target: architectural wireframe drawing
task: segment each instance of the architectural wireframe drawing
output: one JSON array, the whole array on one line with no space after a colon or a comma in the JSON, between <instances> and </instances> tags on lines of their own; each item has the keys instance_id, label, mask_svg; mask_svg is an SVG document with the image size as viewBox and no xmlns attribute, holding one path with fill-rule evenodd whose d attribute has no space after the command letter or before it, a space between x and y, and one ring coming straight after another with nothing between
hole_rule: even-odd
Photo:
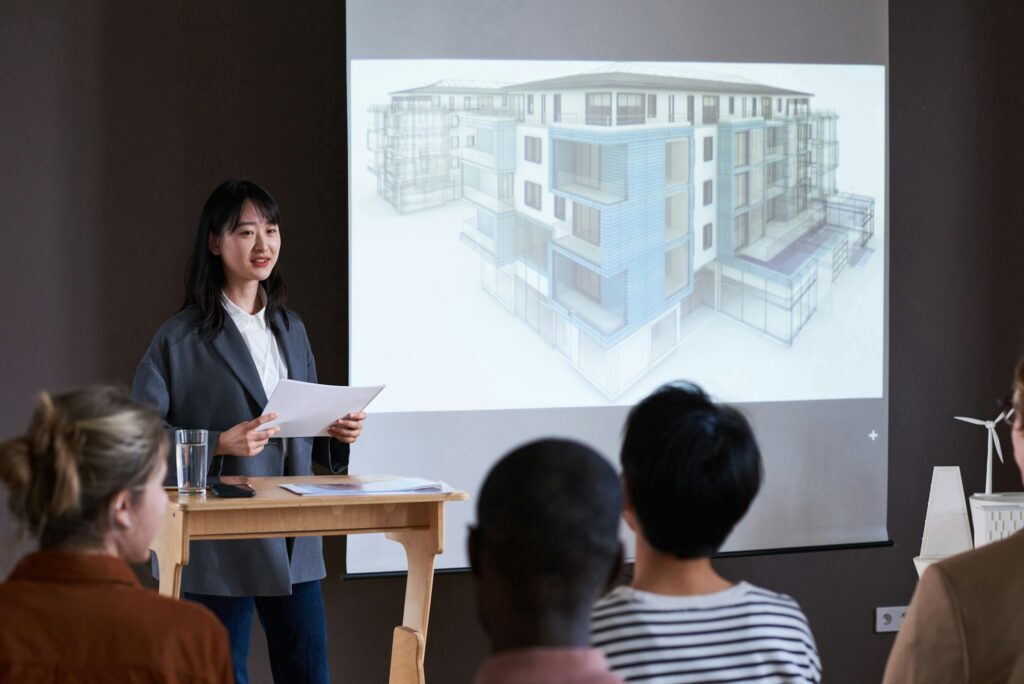
<instances>
[{"instance_id":1,"label":"architectural wireframe drawing","mask_svg":"<svg viewBox=\"0 0 1024 684\"><path fill-rule=\"evenodd\" d=\"M585 377L611 399L619 395L678 347L697 311L718 311L789 346L817 308L830 305L832 284L847 268L871 257L875 199L836 191L839 154L836 112L811 109L812 94L742 81L611 70L508 85L448 80L391 94L391 103L372 107L368 144L378 194L404 214L462 199L476 210L461 233L461 241L481 257L480 285L558 350Z\"/></svg>"}]
</instances>

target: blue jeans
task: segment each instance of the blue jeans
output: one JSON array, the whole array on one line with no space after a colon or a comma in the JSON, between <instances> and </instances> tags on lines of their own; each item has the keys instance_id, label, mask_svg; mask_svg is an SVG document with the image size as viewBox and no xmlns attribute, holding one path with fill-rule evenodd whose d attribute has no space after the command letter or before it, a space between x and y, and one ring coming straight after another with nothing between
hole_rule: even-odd
<instances>
[{"instance_id":1,"label":"blue jeans","mask_svg":"<svg viewBox=\"0 0 1024 684\"><path fill-rule=\"evenodd\" d=\"M329 676L326 648L326 629L323 600L319 580L292 585L292 595L267 597L226 597L185 593L184 598L205 606L218 617L228 630L235 675L236 684L249 684L247 665L254 606L266 635L274 683L329 684Z\"/></svg>"}]
</instances>

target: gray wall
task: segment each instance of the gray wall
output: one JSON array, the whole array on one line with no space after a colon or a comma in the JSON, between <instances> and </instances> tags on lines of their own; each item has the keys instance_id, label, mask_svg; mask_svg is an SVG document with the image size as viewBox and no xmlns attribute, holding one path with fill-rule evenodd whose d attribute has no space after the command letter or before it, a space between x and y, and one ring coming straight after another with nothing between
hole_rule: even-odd
<instances>
[{"instance_id":1,"label":"gray wall","mask_svg":"<svg viewBox=\"0 0 1024 684\"><path fill-rule=\"evenodd\" d=\"M341 2L309 1L291 6L278 2L47 2L0 0L0 200L2 228L0 282L7 310L0 340L0 435L13 435L24 426L36 390L104 380L127 383L154 329L180 305L183 266L201 204L214 184L231 174L254 177L273 191L283 208L284 267L294 305L306 320L324 382L344 382L346 326L344 15ZM977 414L1005 392L1022 337L1017 277L1023 245L1015 210L1022 174L1014 158L1013 130L1023 108L1018 76L1024 59L1024 12L1012 3L893 1L890 11L891 311L890 531L895 547L729 559L718 563L723 573L791 593L802 603L815 629L829 682L877 680L893 638L871 633L873 608L909 600L932 465L962 465L968 491L983 487L983 436L951 419L957 413ZM335 681L385 682L391 627L400 620L402 583L398 578L340 581L343 554L339 542L328 543L329 580L324 583ZM468 682L487 645L476 625L472 582L465 574L437 577L426 671L434 682ZM997 489L1020 488L1012 464L996 465ZM254 642L254 681L268 681L263 646Z\"/></svg>"}]
</instances>

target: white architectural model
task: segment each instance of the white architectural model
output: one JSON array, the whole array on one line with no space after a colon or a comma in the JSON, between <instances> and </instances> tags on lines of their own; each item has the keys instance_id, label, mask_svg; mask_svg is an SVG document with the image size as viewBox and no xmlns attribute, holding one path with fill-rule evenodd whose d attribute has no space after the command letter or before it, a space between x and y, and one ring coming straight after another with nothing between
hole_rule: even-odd
<instances>
[{"instance_id":1,"label":"white architectural model","mask_svg":"<svg viewBox=\"0 0 1024 684\"><path fill-rule=\"evenodd\" d=\"M480 285L564 355L571 365L609 398L615 398L671 353L683 339L688 314L701 307L721 312L789 346L847 266L868 259L874 227L874 198L837 192L838 141L836 112L811 109L811 94L743 81L677 76L617 68L510 85L448 80L392 93L390 103L372 107L368 144L378 194L403 214L461 199L476 211L460 235L463 243L480 256Z\"/></svg>"}]
</instances>

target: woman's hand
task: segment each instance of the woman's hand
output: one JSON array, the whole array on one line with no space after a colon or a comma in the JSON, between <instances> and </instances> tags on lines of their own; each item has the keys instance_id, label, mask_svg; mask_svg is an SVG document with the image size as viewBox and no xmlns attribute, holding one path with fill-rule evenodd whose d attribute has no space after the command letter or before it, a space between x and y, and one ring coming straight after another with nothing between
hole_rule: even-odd
<instances>
[{"instance_id":1,"label":"woman's hand","mask_svg":"<svg viewBox=\"0 0 1024 684\"><path fill-rule=\"evenodd\" d=\"M351 444L355 442L361 433L366 415L364 412L353 412L335 421L328 428L328 432L330 436L339 441L346 444Z\"/></svg>"},{"instance_id":2,"label":"woman's hand","mask_svg":"<svg viewBox=\"0 0 1024 684\"><path fill-rule=\"evenodd\" d=\"M215 455L228 455L250 457L258 455L265 447L268 441L279 432L281 428L274 428L264 431L257 431L258 427L267 422L276 418L279 414L271 413L236 425L226 431L222 432L218 440Z\"/></svg>"}]
</instances>

